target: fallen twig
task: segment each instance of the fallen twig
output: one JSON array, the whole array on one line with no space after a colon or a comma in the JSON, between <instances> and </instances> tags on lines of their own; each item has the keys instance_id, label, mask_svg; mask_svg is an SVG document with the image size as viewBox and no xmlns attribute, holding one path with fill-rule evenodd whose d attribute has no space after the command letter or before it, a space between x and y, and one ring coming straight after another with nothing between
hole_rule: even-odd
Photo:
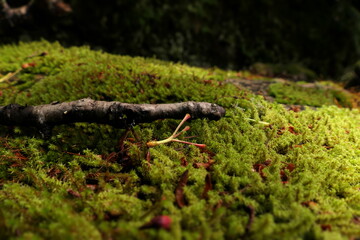
<instances>
[{"instance_id":1,"label":"fallen twig","mask_svg":"<svg viewBox=\"0 0 360 240\"><path fill-rule=\"evenodd\" d=\"M16 104L12 104L5 106L0 106L0 125L17 126L33 126L41 129L46 128L50 128L56 125L66 124L78 122L82 122L106 124L125 129L137 124L151 122L160 119L170 118L175 119L182 119L185 114L189 113L194 118L206 118L216 120L224 116L225 112L224 108L215 104L204 102L188 102L164 104L133 104L117 102L96 101L88 98L75 101L59 103L60 102L54 102L50 104L34 106L23 106Z\"/></svg>"}]
</instances>

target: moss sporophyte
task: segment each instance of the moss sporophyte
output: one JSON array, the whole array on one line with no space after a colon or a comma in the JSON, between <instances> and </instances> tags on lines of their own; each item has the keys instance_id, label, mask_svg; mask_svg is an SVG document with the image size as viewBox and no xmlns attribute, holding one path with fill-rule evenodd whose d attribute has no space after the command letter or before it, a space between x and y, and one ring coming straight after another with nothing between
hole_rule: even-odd
<instances>
[{"instance_id":1,"label":"moss sporophyte","mask_svg":"<svg viewBox=\"0 0 360 240\"><path fill-rule=\"evenodd\" d=\"M186 114L185 116L173 133L170 137L163 140L155 141L151 141L147 142L147 146L150 147L154 147L158 145L167 143L172 142L177 142L186 144L193 145L200 148L204 148L207 146L204 144L199 144L185 141L177 139L176 137L180 136L180 135L189 130L191 129L189 128L191 127L187 126L179 132L178 132L180 128L187 120L191 118L191 116L190 114Z\"/></svg>"}]
</instances>

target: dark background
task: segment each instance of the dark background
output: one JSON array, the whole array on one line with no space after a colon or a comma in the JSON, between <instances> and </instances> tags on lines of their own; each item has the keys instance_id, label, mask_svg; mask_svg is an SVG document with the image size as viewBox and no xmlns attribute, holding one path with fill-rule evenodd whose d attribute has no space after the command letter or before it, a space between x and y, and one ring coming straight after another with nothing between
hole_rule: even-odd
<instances>
[{"instance_id":1,"label":"dark background","mask_svg":"<svg viewBox=\"0 0 360 240\"><path fill-rule=\"evenodd\" d=\"M255 62L276 63L299 63L316 72L321 76L336 78L340 76L348 66L353 65L360 57L360 1L342 0L235 0L184 0L180 1L168 0L68 0L73 12L60 16L40 9L26 18L10 23L4 16L0 21L0 43L13 43L19 41L30 41L44 38L51 41L57 40L66 46L87 44L94 48L117 54L137 55L182 62L199 66L216 66L227 69L245 69ZM16 7L28 2L24 0L7 0L11 6Z\"/></svg>"}]
</instances>

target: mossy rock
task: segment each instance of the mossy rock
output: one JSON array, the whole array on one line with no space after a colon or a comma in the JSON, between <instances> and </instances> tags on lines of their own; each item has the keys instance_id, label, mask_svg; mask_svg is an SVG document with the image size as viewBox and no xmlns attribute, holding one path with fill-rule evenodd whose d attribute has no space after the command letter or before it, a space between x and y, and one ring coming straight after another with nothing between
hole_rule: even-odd
<instances>
[{"instance_id":1,"label":"mossy rock","mask_svg":"<svg viewBox=\"0 0 360 240\"><path fill-rule=\"evenodd\" d=\"M213 102L225 106L228 115L218 121L194 120L190 122L192 141L207 144L206 150L178 143L167 144L148 149L145 142L155 139L163 139L171 135L179 122L170 119L137 126L118 147L124 131L111 127L85 123L57 127L49 141L28 133L28 129L1 128L0 149L0 234L2 239L222 239L347 239L360 236L359 218L360 214L360 114L358 110L328 106L298 112L288 111L281 105L267 102L261 97L237 89L234 85L225 83L224 79L237 77L237 73L211 69L203 69L151 59L118 56L92 51L86 47L65 49L57 43L36 42L0 47L0 72L3 76L20 68L22 64L31 63L32 67L25 68L12 78L1 83L0 104L42 104L54 101L67 101L88 97L99 100L113 100L137 103L160 103L192 100ZM169 229L162 223L147 224L157 216L168 216L173 220ZM188 169L188 180L181 191L177 191L181 176ZM33 56L46 51L47 56ZM178 203L179 198L183 199L183 205Z\"/></svg>"},{"instance_id":2,"label":"mossy rock","mask_svg":"<svg viewBox=\"0 0 360 240\"><path fill-rule=\"evenodd\" d=\"M273 97L278 103L289 104L304 105L318 107L326 105L337 105L341 107L346 107L350 108L356 106L352 94L339 87L332 83L333 86L327 86L326 82L312 83L306 83L300 82L296 83L288 82L277 82L269 85L268 91L269 95Z\"/></svg>"},{"instance_id":3,"label":"mossy rock","mask_svg":"<svg viewBox=\"0 0 360 240\"><path fill-rule=\"evenodd\" d=\"M254 63L254 64L250 66L250 70L254 73L266 76L275 77L279 77L288 78L299 81L312 81L316 79L317 77L316 73L310 69L303 66L302 64L298 63L280 64L258 63Z\"/></svg>"},{"instance_id":4,"label":"mossy rock","mask_svg":"<svg viewBox=\"0 0 360 240\"><path fill-rule=\"evenodd\" d=\"M344 84L346 88L356 88L358 87L360 83L360 78L359 80L360 74L360 61L357 61L356 63L352 65L347 67L343 72L340 78L340 81Z\"/></svg>"}]
</instances>

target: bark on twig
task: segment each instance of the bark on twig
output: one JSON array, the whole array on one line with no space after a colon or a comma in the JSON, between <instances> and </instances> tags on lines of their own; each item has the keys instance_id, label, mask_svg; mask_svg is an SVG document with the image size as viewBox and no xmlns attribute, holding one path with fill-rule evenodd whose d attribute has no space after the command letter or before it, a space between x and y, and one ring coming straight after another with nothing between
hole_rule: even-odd
<instances>
[{"instance_id":1,"label":"bark on twig","mask_svg":"<svg viewBox=\"0 0 360 240\"><path fill-rule=\"evenodd\" d=\"M88 98L75 101L62 103L56 102L50 104L34 106L23 106L16 104L12 104L5 106L0 106L0 125L17 126L33 126L42 129L47 129L56 125L73 123L78 122L82 122L106 124L112 125L124 129L136 124L141 123L151 122L158 119L172 118L173 119L182 119L187 112L194 118L207 118L215 120L225 116L225 109L215 104L204 102L188 102L165 104L133 104L117 102L96 101Z\"/></svg>"}]
</instances>

